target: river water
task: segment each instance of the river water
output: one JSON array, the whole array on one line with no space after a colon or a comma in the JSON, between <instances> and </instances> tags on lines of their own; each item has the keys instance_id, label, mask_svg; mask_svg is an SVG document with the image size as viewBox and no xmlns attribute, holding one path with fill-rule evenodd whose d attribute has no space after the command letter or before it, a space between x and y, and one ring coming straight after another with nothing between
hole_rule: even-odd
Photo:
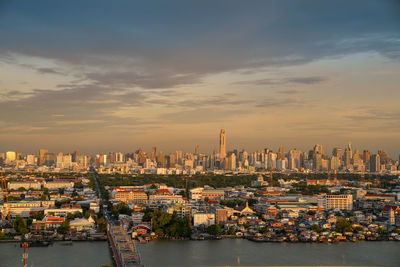
<instances>
[{"instance_id":1,"label":"river water","mask_svg":"<svg viewBox=\"0 0 400 267\"><path fill-rule=\"evenodd\" d=\"M318 265L323 266L343 266L347 265L354 266L373 266L400 267L400 242L366 242L325 244L315 243L258 243L241 239L222 239L224 240L206 241L155 241L139 246L142 262L148 267L154 267L159 266L168 267L217 266L269 266L273 265L288 266L314 266Z\"/></svg>"},{"instance_id":2,"label":"river water","mask_svg":"<svg viewBox=\"0 0 400 267\"><path fill-rule=\"evenodd\" d=\"M375 266L400 267L400 242L365 242L332 244L298 243L258 243L240 239L224 239L211 241L153 241L147 244L137 245L141 255L142 262L147 267L175 267L214 266L318 266ZM73 242L73 246L65 246L58 242L48 247L35 247L29 248L28 266L43 267L86 267L91 266L100 267L104 265L113 264L107 242ZM0 267L22 266L21 260L23 249L16 243L0 243Z\"/></svg>"},{"instance_id":3,"label":"river water","mask_svg":"<svg viewBox=\"0 0 400 267\"><path fill-rule=\"evenodd\" d=\"M73 242L72 246L66 246L67 242L55 242L54 244L47 247L34 247L28 248L28 267L84 267L93 266L112 265L112 260L107 241L88 242L84 242ZM6 267L23 266L22 259L23 248L20 248L19 243L0 243L0 267Z\"/></svg>"}]
</instances>

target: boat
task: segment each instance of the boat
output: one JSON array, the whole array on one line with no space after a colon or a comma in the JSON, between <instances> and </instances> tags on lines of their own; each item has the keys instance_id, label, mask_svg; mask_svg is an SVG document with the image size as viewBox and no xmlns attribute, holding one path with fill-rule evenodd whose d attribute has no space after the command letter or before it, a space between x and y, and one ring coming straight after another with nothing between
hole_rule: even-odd
<instances>
[{"instance_id":1,"label":"boat","mask_svg":"<svg viewBox=\"0 0 400 267\"><path fill-rule=\"evenodd\" d=\"M28 246L31 247L46 247L50 245L51 243L49 241L45 241L38 240L34 241L28 241L24 243L28 243ZM21 248L23 245L23 243L21 243L20 246Z\"/></svg>"}]
</instances>

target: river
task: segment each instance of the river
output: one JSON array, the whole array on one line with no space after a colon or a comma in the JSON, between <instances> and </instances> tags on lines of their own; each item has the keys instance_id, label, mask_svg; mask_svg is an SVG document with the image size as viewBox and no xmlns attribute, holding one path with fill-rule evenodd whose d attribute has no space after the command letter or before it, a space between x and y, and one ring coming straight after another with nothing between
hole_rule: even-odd
<instances>
[{"instance_id":1,"label":"river","mask_svg":"<svg viewBox=\"0 0 400 267\"><path fill-rule=\"evenodd\" d=\"M147 267L175 267L214 266L269 266L273 265L290 266L347 266L373 266L400 267L400 242L364 242L329 244L307 243L258 243L240 239L224 239L212 241L153 241L147 244L137 245L141 255L142 262ZM99 267L113 263L111 257L107 242L73 242L73 246L64 246L59 241L48 247L35 247L29 248L28 267L86 267L90 266ZM0 243L0 267L22 266L21 258L23 250L18 243Z\"/></svg>"},{"instance_id":2,"label":"river","mask_svg":"<svg viewBox=\"0 0 400 267\"><path fill-rule=\"evenodd\" d=\"M100 267L103 265L112 265L112 260L107 241L88 242L84 242L73 242L72 246L66 246L67 242L55 242L54 244L47 247L34 247L28 248L28 267L84 267L93 266ZM19 243L0 243L0 267L6 267L23 266L22 260L23 248L20 248Z\"/></svg>"},{"instance_id":3,"label":"river","mask_svg":"<svg viewBox=\"0 0 400 267\"><path fill-rule=\"evenodd\" d=\"M142 261L147 267L154 267L159 266L168 267L217 266L269 266L273 265L290 266L314 266L318 265L323 266L341 266L345 265L399 267L400 265L400 242L366 242L325 244L315 243L258 243L241 239L225 239L213 241L154 241L147 244L138 245Z\"/></svg>"}]
</instances>

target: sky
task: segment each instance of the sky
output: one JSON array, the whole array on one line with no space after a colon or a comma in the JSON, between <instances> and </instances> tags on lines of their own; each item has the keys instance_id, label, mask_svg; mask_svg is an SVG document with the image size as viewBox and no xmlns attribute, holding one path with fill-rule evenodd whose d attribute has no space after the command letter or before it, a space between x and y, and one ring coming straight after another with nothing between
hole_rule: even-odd
<instances>
[{"instance_id":1,"label":"sky","mask_svg":"<svg viewBox=\"0 0 400 267\"><path fill-rule=\"evenodd\" d=\"M245 149L249 151L267 148L274 150L283 145L285 149L296 148L306 151L318 143L323 144L329 153L334 146L344 147L350 140L359 150L368 149L376 153L378 149L384 149L397 159L400 149L400 1L381 0L337 1L302 0L250 1L228 0L177 1L89 0L84 1L0 0L0 151L19 151L30 153L46 148L54 152L71 152L75 150L91 153L114 151L131 152L140 147L149 151L153 145L165 152L178 150L193 151L196 144L200 145L200 152L207 153L218 147L219 130L225 128L227 135L227 149Z\"/></svg>"}]
</instances>

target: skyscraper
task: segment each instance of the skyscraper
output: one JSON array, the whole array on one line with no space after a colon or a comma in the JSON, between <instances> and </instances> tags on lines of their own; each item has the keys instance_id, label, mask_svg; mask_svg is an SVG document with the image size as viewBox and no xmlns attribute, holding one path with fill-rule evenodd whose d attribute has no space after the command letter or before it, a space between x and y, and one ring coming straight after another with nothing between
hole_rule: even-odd
<instances>
[{"instance_id":1,"label":"skyscraper","mask_svg":"<svg viewBox=\"0 0 400 267\"><path fill-rule=\"evenodd\" d=\"M196 144L195 149L195 155L199 155L199 146L200 145Z\"/></svg>"},{"instance_id":2,"label":"skyscraper","mask_svg":"<svg viewBox=\"0 0 400 267\"><path fill-rule=\"evenodd\" d=\"M39 165L44 165L45 163L45 154L49 152L48 151L47 149L40 149L39 152Z\"/></svg>"},{"instance_id":3,"label":"skyscraper","mask_svg":"<svg viewBox=\"0 0 400 267\"><path fill-rule=\"evenodd\" d=\"M380 172L381 168L380 155L378 154L373 154L370 158L370 171L373 172Z\"/></svg>"},{"instance_id":4,"label":"skyscraper","mask_svg":"<svg viewBox=\"0 0 400 267\"><path fill-rule=\"evenodd\" d=\"M224 129L221 129L220 134L220 159L223 160L226 156L226 134Z\"/></svg>"}]
</instances>

